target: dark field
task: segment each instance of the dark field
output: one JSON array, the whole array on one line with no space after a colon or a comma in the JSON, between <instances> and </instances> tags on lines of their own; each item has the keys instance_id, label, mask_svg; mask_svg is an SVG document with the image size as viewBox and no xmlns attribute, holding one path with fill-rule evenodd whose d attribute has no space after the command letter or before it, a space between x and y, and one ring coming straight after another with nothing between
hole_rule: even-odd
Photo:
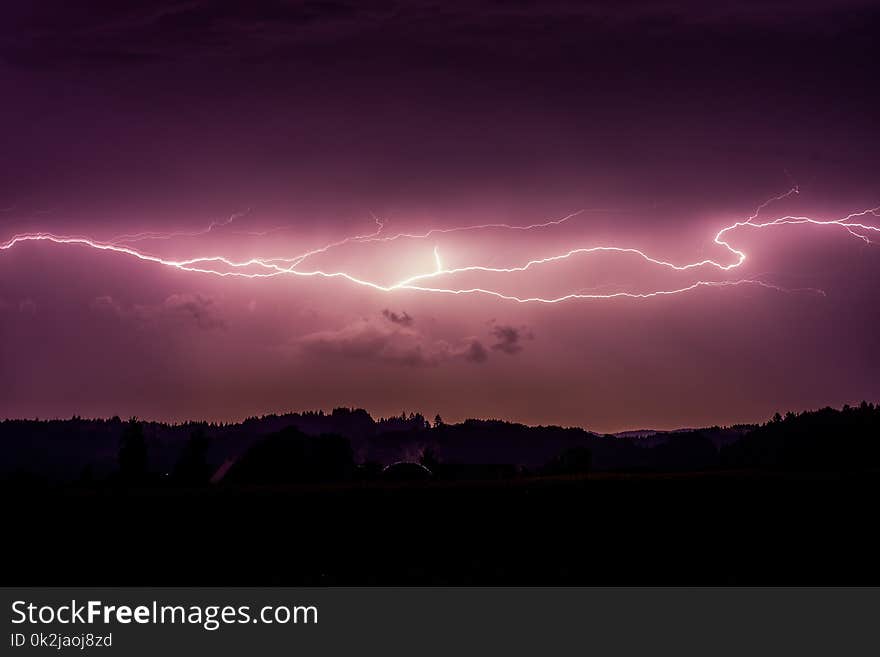
<instances>
[{"instance_id":1,"label":"dark field","mask_svg":"<svg viewBox=\"0 0 880 657\"><path fill-rule=\"evenodd\" d=\"M491 482L377 483L271 487L156 488L125 491L111 487L3 490L7 585L193 585L640 584L708 585L713 584L880 584L880 539L875 527L880 474L840 475L778 474L726 471L682 474L592 474L588 476L521 478Z\"/></svg>"}]
</instances>

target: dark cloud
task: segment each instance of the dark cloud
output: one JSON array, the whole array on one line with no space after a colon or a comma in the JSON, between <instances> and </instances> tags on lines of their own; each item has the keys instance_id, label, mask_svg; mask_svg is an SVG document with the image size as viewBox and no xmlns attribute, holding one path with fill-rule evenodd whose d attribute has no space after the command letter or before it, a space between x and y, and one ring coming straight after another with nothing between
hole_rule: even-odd
<instances>
[{"instance_id":1,"label":"dark cloud","mask_svg":"<svg viewBox=\"0 0 880 657\"><path fill-rule=\"evenodd\" d=\"M494 350L497 350L508 355L513 355L518 353L523 350L522 340L526 339L529 340L533 339L533 334L524 327L519 328L509 325L497 325L492 327L490 333L497 341L490 347Z\"/></svg>"},{"instance_id":2,"label":"dark cloud","mask_svg":"<svg viewBox=\"0 0 880 657\"><path fill-rule=\"evenodd\" d=\"M298 339L297 344L305 352L323 356L334 356L387 363L409 367L434 367L448 361L463 360L472 363L484 363L488 358L488 352L479 340L470 337L459 344L452 344L445 340L433 338L398 322L387 322L370 318L362 318L337 330L326 330L309 334Z\"/></svg>"},{"instance_id":3,"label":"dark cloud","mask_svg":"<svg viewBox=\"0 0 880 657\"><path fill-rule=\"evenodd\" d=\"M436 366L442 360L446 353L445 343L432 343L417 332L400 326L365 318L356 321L340 329L320 331L304 336L297 341L306 352L324 356L340 356L353 359L378 361L412 367Z\"/></svg>"},{"instance_id":4,"label":"dark cloud","mask_svg":"<svg viewBox=\"0 0 880 657\"><path fill-rule=\"evenodd\" d=\"M382 312L383 316L390 322L404 326L411 326L414 322L414 318L407 313L405 311L399 314L385 308Z\"/></svg>"},{"instance_id":5,"label":"dark cloud","mask_svg":"<svg viewBox=\"0 0 880 657\"><path fill-rule=\"evenodd\" d=\"M334 356L388 363L412 367L433 367L449 361L463 361L474 364L483 364L489 360L490 351L480 339L471 335L456 342L435 338L412 327L415 321L406 313L397 314L385 308L382 312L382 318L361 318L337 330L318 331L299 338L297 342L300 348L309 353L326 356ZM509 355L516 354L523 349L522 340L532 339L532 334L525 328L502 325L492 326L491 333L497 342L490 347Z\"/></svg>"},{"instance_id":6,"label":"dark cloud","mask_svg":"<svg viewBox=\"0 0 880 657\"><path fill-rule=\"evenodd\" d=\"M467 361L475 363L483 363L487 361L489 356L488 352L484 345L477 339L472 339L463 352L464 357Z\"/></svg>"},{"instance_id":7,"label":"dark cloud","mask_svg":"<svg viewBox=\"0 0 880 657\"><path fill-rule=\"evenodd\" d=\"M199 294L171 294L159 304L151 305L136 304L131 306L126 306L109 296L101 296L94 299L92 305L93 309L110 312L123 320L131 320L143 325L167 322L191 323L204 330L222 329L227 325L221 316L215 300L210 297Z\"/></svg>"},{"instance_id":8,"label":"dark cloud","mask_svg":"<svg viewBox=\"0 0 880 657\"><path fill-rule=\"evenodd\" d=\"M213 298L197 294L173 294L166 298L161 306L160 313L163 317L194 321L199 328L207 329L225 328L225 322L219 315L218 309Z\"/></svg>"}]
</instances>

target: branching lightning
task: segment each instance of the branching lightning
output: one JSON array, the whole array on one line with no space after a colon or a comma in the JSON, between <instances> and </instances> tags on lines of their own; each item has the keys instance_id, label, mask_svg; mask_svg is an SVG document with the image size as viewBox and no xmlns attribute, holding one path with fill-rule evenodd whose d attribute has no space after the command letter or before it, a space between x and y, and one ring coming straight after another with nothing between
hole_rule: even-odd
<instances>
[{"instance_id":1,"label":"branching lightning","mask_svg":"<svg viewBox=\"0 0 880 657\"><path fill-rule=\"evenodd\" d=\"M197 237L208 234L216 229L231 225L234 221L247 215L247 211L242 213L234 213L224 220L212 221L205 229L194 231L156 232L151 231L119 235L109 240L109 243L118 244L135 242L149 240L169 240L184 237ZM255 235L261 235L267 233L248 233Z\"/></svg>"},{"instance_id":2,"label":"branching lightning","mask_svg":"<svg viewBox=\"0 0 880 657\"><path fill-rule=\"evenodd\" d=\"M18 234L0 245L4 251L26 242L46 242L59 245L77 245L100 251L111 252L183 271L216 276L254 279L288 276L342 279L354 285L385 293L401 290L448 295L484 295L512 302L552 304L570 300L630 298L641 299L681 294L701 288L755 285L778 291L791 291L758 279L722 280L702 279L681 287L640 292L622 291L603 293L573 292L554 297L522 296L487 287L456 287L433 283L463 273L486 274L505 276L559 263L580 256L607 253L638 258L651 265L679 272L702 269L729 272L740 267L747 258L746 252L731 245L732 234L741 229L760 230L782 226L809 225L821 227L837 227L868 244L874 243L867 235L880 231L880 227L865 223L867 217L880 217L880 206L853 213L839 219L821 220L803 216L787 215L771 220L759 221L760 214L773 203L799 193L798 187L794 187L785 193L765 201L747 219L722 227L715 235L713 241L729 257L723 260L707 258L691 262L677 263L650 255L641 249L611 245L577 247L555 255L531 259L520 265L509 267L493 267L477 264L449 268L445 266L437 244L433 248L433 270L423 273L417 273L391 284L385 284L365 279L343 270L335 271L300 268L307 260L349 244L387 243L402 240L424 240L441 234L496 229L515 231L532 231L555 227L579 215L580 211L555 220L525 226L491 223L432 229L422 233L384 234L385 223L374 216L374 229L368 233L352 235L290 257L254 258L238 261L220 254L178 260L158 256L134 247L134 243L147 240L167 240L179 237L197 237L226 226L244 215L236 214L223 221L213 222L201 231L164 233L150 232L122 235L103 241L83 236L63 235L41 232ZM265 235L272 230L252 235Z\"/></svg>"}]
</instances>

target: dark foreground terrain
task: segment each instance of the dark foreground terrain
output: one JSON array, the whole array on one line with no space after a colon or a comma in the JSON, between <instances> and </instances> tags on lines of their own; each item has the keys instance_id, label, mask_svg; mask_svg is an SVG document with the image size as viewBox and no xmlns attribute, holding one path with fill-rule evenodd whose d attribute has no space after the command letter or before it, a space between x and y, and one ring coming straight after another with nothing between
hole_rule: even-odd
<instances>
[{"instance_id":1,"label":"dark foreground terrain","mask_svg":"<svg viewBox=\"0 0 880 657\"><path fill-rule=\"evenodd\" d=\"M5 584L138 585L580 584L880 584L880 542L876 520L880 486L880 407L866 402L858 406L778 415L764 425L701 429L644 436L602 436L581 430L479 421L450 425L413 415L376 421L363 411L339 408L331 414L272 416L235 425L159 425L132 419L0 422L3 451L0 502L4 511Z\"/></svg>"},{"instance_id":2,"label":"dark foreground terrain","mask_svg":"<svg viewBox=\"0 0 880 657\"><path fill-rule=\"evenodd\" d=\"M599 474L502 480L490 482L360 483L298 486L137 489L67 488L28 492L19 488L3 490L6 585L167 585L648 584L880 584L880 539L875 529L880 474L820 475L723 471L680 474Z\"/></svg>"}]
</instances>

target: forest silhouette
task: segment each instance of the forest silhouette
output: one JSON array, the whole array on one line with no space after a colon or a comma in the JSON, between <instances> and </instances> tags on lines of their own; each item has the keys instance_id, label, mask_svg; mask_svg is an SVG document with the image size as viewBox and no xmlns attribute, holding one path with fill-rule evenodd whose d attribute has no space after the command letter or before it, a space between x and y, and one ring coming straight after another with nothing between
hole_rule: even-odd
<instances>
[{"instance_id":1,"label":"forest silhouette","mask_svg":"<svg viewBox=\"0 0 880 657\"><path fill-rule=\"evenodd\" d=\"M447 425L438 414L431 424L418 412L375 420L363 409L338 408L327 414L320 411L256 417L232 424L188 423L174 425L130 419L7 420L0 423L3 458L0 472L5 482L82 483L182 486L217 484L284 484L380 480L391 465L396 479L407 478L402 462L423 466L410 470L413 480L492 479L592 472L681 472L743 470L823 472L869 471L880 466L880 407L864 402L858 406L778 415L762 425L739 425L667 432L647 431L605 436L576 428L525 425L497 420L471 420Z\"/></svg>"},{"instance_id":2,"label":"forest silhouette","mask_svg":"<svg viewBox=\"0 0 880 657\"><path fill-rule=\"evenodd\" d=\"M639 431L605 436L575 428L533 427L496 420L469 420L455 424L411 414L376 420L362 409L266 416L232 424L191 423L172 425L129 419L10 420L0 423L4 457L0 492L10 533L6 545L11 584L218 585L605 584L880 584L873 517L880 487L880 407L865 402L858 406L778 415L763 424L668 432Z\"/></svg>"}]
</instances>

